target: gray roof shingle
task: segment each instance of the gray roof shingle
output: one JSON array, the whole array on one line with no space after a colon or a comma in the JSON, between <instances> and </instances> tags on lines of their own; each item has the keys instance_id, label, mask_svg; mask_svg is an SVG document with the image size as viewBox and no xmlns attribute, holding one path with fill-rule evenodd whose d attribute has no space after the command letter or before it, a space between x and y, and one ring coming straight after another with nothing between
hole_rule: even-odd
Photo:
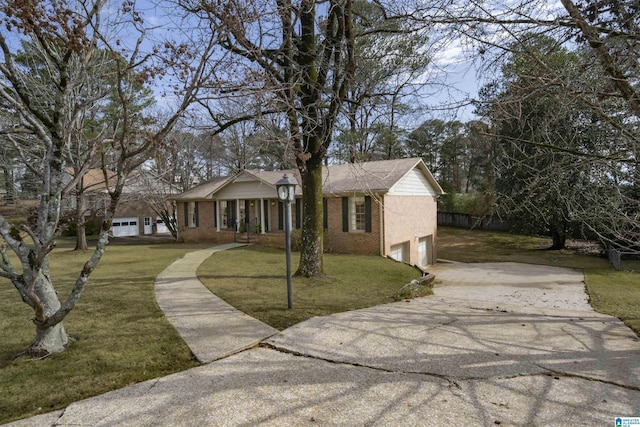
<instances>
[{"instance_id":1,"label":"gray roof shingle","mask_svg":"<svg viewBox=\"0 0 640 427\"><path fill-rule=\"evenodd\" d=\"M425 174L437 193L442 193L442 190L424 164L420 158L409 158L348 164L330 165L323 168L323 193L334 195L353 193L372 193L389 191L392 187L414 168L419 167ZM299 184L301 183L299 172L295 170L267 171L246 170L231 177L221 177L202 184L177 196L176 200L211 199L215 193L223 187L249 175L260 181L275 187L275 183L281 179L285 173L296 179ZM296 187L296 194L301 195L301 185Z\"/></svg>"}]
</instances>

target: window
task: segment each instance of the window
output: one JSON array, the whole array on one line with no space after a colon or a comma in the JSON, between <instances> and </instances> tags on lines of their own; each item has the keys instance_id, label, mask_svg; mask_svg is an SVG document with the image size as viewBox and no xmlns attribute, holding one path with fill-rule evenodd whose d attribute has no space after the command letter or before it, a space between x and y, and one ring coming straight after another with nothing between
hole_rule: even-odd
<instances>
[{"instance_id":1,"label":"window","mask_svg":"<svg viewBox=\"0 0 640 427\"><path fill-rule=\"evenodd\" d=\"M235 227L236 217L236 202L231 200L220 200L219 205L221 220L221 229L230 229Z\"/></svg>"},{"instance_id":2,"label":"window","mask_svg":"<svg viewBox=\"0 0 640 427\"><path fill-rule=\"evenodd\" d=\"M343 232L371 232L371 197L367 196L356 196L352 197L342 197Z\"/></svg>"},{"instance_id":3,"label":"window","mask_svg":"<svg viewBox=\"0 0 640 427\"><path fill-rule=\"evenodd\" d=\"M219 201L219 202L221 218L221 228L228 228L228 220L229 222L228 213L228 205L226 200Z\"/></svg>"},{"instance_id":4,"label":"window","mask_svg":"<svg viewBox=\"0 0 640 427\"><path fill-rule=\"evenodd\" d=\"M354 197L350 198L350 214L351 220L350 227L350 231L355 232L365 232L365 200L364 195L360 197Z\"/></svg>"},{"instance_id":5,"label":"window","mask_svg":"<svg viewBox=\"0 0 640 427\"><path fill-rule=\"evenodd\" d=\"M189 202L188 204L187 215L187 222L188 220L187 226L190 227L198 227L198 203L196 202Z\"/></svg>"},{"instance_id":6,"label":"window","mask_svg":"<svg viewBox=\"0 0 640 427\"><path fill-rule=\"evenodd\" d=\"M245 200L240 200L238 201L239 205L239 218L241 222L248 222L246 221L247 211L247 204Z\"/></svg>"}]
</instances>

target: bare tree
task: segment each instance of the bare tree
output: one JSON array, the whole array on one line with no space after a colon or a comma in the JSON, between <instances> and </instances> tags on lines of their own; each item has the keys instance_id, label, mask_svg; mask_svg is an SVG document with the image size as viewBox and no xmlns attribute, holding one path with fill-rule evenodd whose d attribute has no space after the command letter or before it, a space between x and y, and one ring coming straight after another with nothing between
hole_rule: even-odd
<instances>
[{"instance_id":1,"label":"bare tree","mask_svg":"<svg viewBox=\"0 0 640 427\"><path fill-rule=\"evenodd\" d=\"M385 8L379 3L358 0L354 4L354 23L356 58L357 65L353 82L350 86L341 121L337 124L339 135L330 155L338 160L353 162L395 158L403 155L401 136L402 132L402 118L412 117L423 106L421 90L431 82L424 77L431 59L429 48L429 38L425 29L418 31L408 31L402 21L387 19Z\"/></svg>"},{"instance_id":2,"label":"bare tree","mask_svg":"<svg viewBox=\"0 0 640 427\"><path fill-rule=\"evenodd\" d=\"M218 89L216 96L236 96L246 93L262 94L261 111L247 112L248 118L271 113L283 114L288 120L288 148L293 154L302 180L304 217L302 231L302 250L297 275L311 276L323 274L322 181L322 165L332 138L333 129L355 71L355 59L353 25L353 0L331 0L323 3L310 0L260 0L237 2L193 2L185 0L179 3L211 28L217 28L221 36L216 40L221 48L230 54L230 72L236 77L233 84ZM223 121L215 109L218 105L211 99L205 104L218 124ZM241 117L229 120L239 122Z\"/></svg>"},{"instance_id":3,"label":"bare tree","mask_svg":"<svg viewBox=\"0 0 640 427\"><path fill-rule=\"evenodd\" d=\"M639 228L637 220L640 208L636 191L638 187L638 151L639 141L636 130L640 109L638 88L639 32L638 5L632 2L611 1L605 2L563 0L559 3L531 1L497 4L473 1L462 6L453 4L434 13L421 10L411 16L458 32L468 53L482 59L485 76L495 75L494 82L505 78L503 65L515 52L531 66L518 76L528 84L523 90L510 92L510 105L503 96L501 110L510 122L524 125L521 135L510 133L508 152L515 153L531 150L530 159L555 158L557 167L544 167L534 174L553 173L558 177L580 170L590 177L584 191L576 192L558 189L558 198L553 204L562 209L561 222L572 223L583 232L605 243L616 243L627 247L636 245ZM558 68L556 53L563 49L578 52L583 59ZM533 48L531 41L542 36L552 38L554 46L544 54ZM532 107L534 98L551 102L538 102L535 107L537 119L531 120L520 107L527 104ZM553 179L550 174L548 189L555 188L563 179ZM497 131L505 121L498 123L491 117L491 129ZM571 126L560 122L571 117ZM533 196L534 192L525 193L521 196ZM491 90L492 81L485 89Z\"/></svg>"},{"instance_id":4,"label":"bare tree","mask_svg":"<svg viewBox=\"0 0 640 427\"><path fill-rule=\"evenodd\" d=\"M120 11L110 10L109 19L104 19L103 0L79 0L71 3L7 1L0 8L2 26L10 32L0 32L0 46L4 60L0 67L0 99L17 118L12 127L3 130L16 150L26 153L24 142L27 138L37 153L37 162L27 164L40 178L38 213L35 226L11 224L0 215L0 234L8 246L17 256L22 268L15 269L4 246L0 252L0 276L10 280L24 302L34 310L35 340L27 353L34 355L44 355L65 350L70 341L62 321L75 306L93 271L97 266L108 244L108 232L128 173L147 159L149 150L162 141L191 102L203 80L209 77L211 48L206 44L199 46L200 55L193 55L188 48L167 43L164 49L156 49L145 55L140 48L145 34L143 22L132 3L125 3ZM96 159L102 165L110 194L110 201L96 248L80 272L69 294L61 301L49 275L49 255L54 248L60 231L60 203ZM159 126L135 126L138 120L133 103L135 97L130 78L133 74L143 81L147 81L172 67L180 69L171 79L182 95L167 122ZM108 94L116 104L110 128L104 128L104 136L85 153L86 163L70 181L65 178L65 168L70 157L81 116L93 108L101 108ZM33 74L15 60L20 48L14 44L21 41L29 42L49 76L48 96L43 96ZM124 29L112 27L115 23L140 36L129 51L111 34ZM100 87L109 87L108 91L98 90L90 96L83 96L82 88L95 82L95 76L100 76ZM163 63L153 63L152 59L159 59L161 53L170 54ZM115 173L113 179L108 179L107 170ZM94 61L99 56L106 62Z\"/></svg>"}]
</instances>

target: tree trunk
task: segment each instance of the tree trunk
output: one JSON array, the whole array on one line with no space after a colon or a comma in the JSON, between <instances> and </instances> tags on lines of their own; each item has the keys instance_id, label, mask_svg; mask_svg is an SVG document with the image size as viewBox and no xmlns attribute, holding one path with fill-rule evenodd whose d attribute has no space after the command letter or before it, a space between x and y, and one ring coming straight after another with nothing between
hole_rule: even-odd
<instances>
[{"instance_id":1,"label":"tree trunk","mask_svg":"<svg viewBox=\"0 0 640 427\"><path fill-rule=\"evenodd\" d=\"M84 185L83 183L84 179L81 179L76 187L76 208L75 212L76 232L76 245L74 250L78 251L79 250L84 251L88 249L88 246L86 236L86 225L84 215Z\"/></svg>"},{"instance_id":2,"label":"tree trunk","mask_svg":"<svg viewBox=\"0 0 640 427\"><path fill-rule=\"evenodd\" d=\"M294 275L308 277L323 275L323 217L322 164L321 160L317 162L310 160L305 163L305 167L300 170L302 179L303 201L303 209L304 213L302 227L302 239L300 259L298 270Z\"/></svg>"},{"instance_id":3,"label":"tree trunk","mask_svg":"<svg viewBox=\"0 0 640 427\"><path fill-rule=\"evenodd\" d=\"M36 319L34 319L36 336L35 340L27 352L30 355L34 357L42 357L54 353L63 352L71 341L66 332L62 322L46 327L42 325L42 321L56 312L61 307L57 294L51 281L48 275L41 272L38 277L34 291L41 303L43 311L41 315L36 309Z\"/></svg>"},{"instance_id":4,"label":"tree trunk","mask_svg":"<svg viewBox=\"0 0 640 427\"><path fill-rule=\"evenodd\" d=\"M5 201L6 204L15 204L15 189L13 176L13 172L9 168L5 166L3 169L3 173L5 189L6 190Z\"/></svg>"},{"instance_id":5,"label":"tree trunk","mask_svg":"<svg viewBox=\"0 0 640 427\"><path fill-rule=\"evenodd\" d=\"M88 245L86 235L86 226L84 218L77 220L76 227L76 245L74 250L80 250L84 251L88 249Z\"/></svg>"},{"instance_id":6,"label":"tree trunk","mask_svg":"<svg viewBox=\"0 0 640 427\"><path fill-rule=\"evenodd\" d=\"M566 240L566 226L564 223L563 225L559 225L554 228L551 233L552 235L552 245L548 250L560 250L565 248Z\"/></svg>"}]
</instances>

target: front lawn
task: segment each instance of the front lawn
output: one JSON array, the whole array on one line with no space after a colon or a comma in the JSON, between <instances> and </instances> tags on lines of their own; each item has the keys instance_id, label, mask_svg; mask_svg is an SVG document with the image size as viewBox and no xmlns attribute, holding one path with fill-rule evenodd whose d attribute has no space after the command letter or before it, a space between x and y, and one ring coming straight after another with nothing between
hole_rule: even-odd
<instances>
[{"instance_id":1,"label":"front lawn","mask_svg":"<svg viewBox=\"0 0 640 427\"><path fill-rule=\"evenodd\" d=\"M422 276L416 268L378 256L368 256L324 254L325 279L293 277L293 309L287 309L287 294L285 268L285 254L282 250L253 246L216 253L198 268L198 277L212 292L240 310L280 330L312 317L364 308L394 301L394 296L402 286ZM292 269L294 273L299 259L299 254L292 254Z\"/></svg>"},{"instance_id":2,"label":"front lawn","mask_svg":"<svg viewBox=\"0 0 640 427\"><path fill-rule=\"evenodd\" d=\"M65 321L66 331L77 340L67 352L38 361L23 357L13 358L30 345L34 333L31 309L22 302L17 292L8 280L0 278L0 406L0 424L19 418L30 416L64 407L75 401L146 380L197 366L189 350L156 304L153 288L155 277L174 260L200 247L172 244L157 245L113 246L108 248L102 261L92 276L76 308L70 313ZM52 276L61 297L65 295L89 254L75 252L68 249L55 249L51 257Z\"/></svg>"}]
</instances>

